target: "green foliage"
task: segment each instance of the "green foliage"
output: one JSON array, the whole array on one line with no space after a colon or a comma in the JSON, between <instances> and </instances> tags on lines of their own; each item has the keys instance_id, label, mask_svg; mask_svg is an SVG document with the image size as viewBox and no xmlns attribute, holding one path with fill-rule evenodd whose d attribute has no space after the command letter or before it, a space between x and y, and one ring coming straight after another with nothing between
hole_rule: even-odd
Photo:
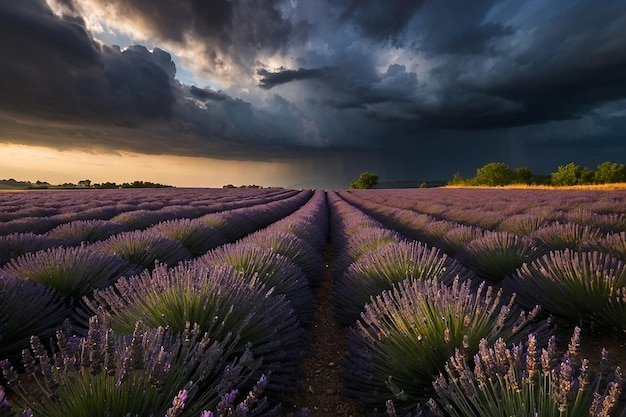
<instances>
[{"instance_id":1,"label":"green foliage","mask_svg":"<svg viewBox=\"0 0 626 417\"><path fill-rule=\"evenodd\" d=\"M626 182L626 165L619 163L606 161L598 165L594 173L593 182L597 184L615 183Z\"/></svg>"},{"instance_id":2,"label":"green foliage","mask_svg":"<svg viewBox=\"0 0 626 417\"><path fill-rule=\"evenodd\" d=\"M249 377L257 371L260 361L253 359L248 350L238 359L227 361L232 344L231 340L216 341L200 331L198 326L187 326L181 334L164 327L145 330L140 322L136 323L131 337L116 336L105 321L100 321L95 316L90 319L90 328L86 337L80 339L62 332L57 332L55 354L49 354L36 336L31 337L31 350L25 350L21 356L26 375L19 378L9 361L0 362L1 367L9 388L14 392L15 407L29 408L36 417L128 416L198 416L203 409L215 408L224 394L250 383Z\"/></svg>"},{"instance_id":3,"label":"green foliage","mask_svg":"<svg viewBox=\"0 0 626 417\"><path fill-rule=\"evenodd\" d=\"M529 167L519 167L515 169L514 176L514 182L516 183L525 184L529 185L533 183L535 179L534 175L532 171Z\"/></svg>"},{"instance_id":4,"label":"green foliage","mask_svg":"<svg viewBox=\"0 0 626 417\"><path fill-rule=\"evenodd\" d=\"M513 297L506 306L501 303L502 290L496 291L482 284L477 290L471 290L469 282L460 283L457 279L450 288L437 280L405 280L389 291L385 291L364 308L360 321L349 331L347 341L348 355L345 367L346 388L349 395L356 397L368 407L382 407L392 396L388 389L390 381L398 388L394 393L405 408L414 408L418 402L432 396L432 376L443 370L447 360L458 348L471 357L478 352L479 342L484 338L492 342L503 336L508 342L527 334L529 320L539 312L534 310L530 316L516 313L513 308Z\"/></svg>"},{"instance_id":5,"label":"green foliage","mask_svg":"<svg viewBox=\"0 0 626 417\"><path fill-rule=\"evenodd\" d=\"M541 251L531 238L520 236L505 232L492 232L470 242L457 253L457 258L464 264L475 271L480 277L495 281L500 281L507 275L513 272L524 263L531 261L541 255Z\"/></svg>"},{"instance_id":6,"label":"green foliage","mask_svg":"<svg viewBox=\"0 0 626 417\"><path fill-rule=\"evenodd\" d=\"M120 334L130 334L134 323L139 320L149 327L167 326L173 331L182 332L189 323L196 323L212 340L221 341L233 335L237 338L232 343L232 353L239 356L248 348L255 357L262 358L262 368L272 370L272 385L270 391L283 394L295 390L296 366L303 353L302 345L305 334L289 301L282 295L274 294L272 289L267 289L257 276L248 277L225 265L214 268L182 264L170 269L165 265L158 265L152 272L144 271L141 275L128 278L121 277L113 286L94 292L92 299L83 299L90 313L107 319L114 331Z\"/></svg>"},{"instance_id":7,"label":"green foliage","mask_svg":"<svg viewBox=\"0 0 626 417\"><path fill-rule=\"evenodd\" d=\"M508 185L514 182L515 178L515 175L507 164L499 162L491 162L482 167L477 170L474 180L475 185L499 186Z\"/></svg>"},{"instance_id":8,"label":"green foliage","mask_svg":"<svg viewBox=\"0 0 626 417\"><path fill-rule=\"evenodd\" d=\"M463 178L459 172L456 172L453 177L450 181L448 181L447 185L462 185L466 183L466 179Z\"/></svg>"},{"instance_id":9,"label":"green foliage","mask_svg":"<svg viewBox=\"0 0 626 417\"><path fill-rule=\"evenodd\" d=\"M363 172L358 179L350 184L350 189L369 189L374 188L377 184L379 179L377 174L370 172Z\"/></svg>"},{"instance_id":10,"label":"green foliage","mask_svg":"<svg viewBox=\"0 0 626 417\"><path fill-rule=\"evenodd\" d=\"M566 186L590 184L593 178L593 172L588 168L580 166L571 161L569 164L558 167L557 171L551 174L551 184L557 186Z\"/></svg>"},{"instance_id":11,"label":"green foliage","mask_svg":"<svg viewBox=\"0 0 626 417\"><path fill-rule=\"evenodd\" d=\"M535 335L529 335L525 350L521 344L507 348L503 339L498 339L491 348L485 339L481 340L478 354L469 362L467 356L457 351L446 366L447 379L442 373L433 384L438 394L437 400L442 410L452 417L507 417L511 416L530 417L567 417L608 416L616 404L621 391L622 381L619 368L611 370L607 364L604 350L601 365L601 372L597 373L589 367L589 360L578 358L578 348L580 341L580 329L576 328L567 350L560 359L556 356L555 337L551 338L547 347L539 351ZM433 415L443 416L441 410ZM613 373L613 378L602 378Z\"/></svg>"},{"instance_id":12,"label":"green foliage","mask_svg":"<svg viewBox=\"0 0 626 417\"><path fill-rule=\"evenodd\" d=\"M601 328L620 331L626 330L626 303L623 297L626 292L626 266L624 262L608 254L600 252L576 252L569 250L554 251L519 268L516 274L505 279L503 286L517 293L519 303L527 307L537 304L554 315L575 323L582 323L592 328Z\"/></svg>"},{"instance_id":13,"label":"green foliage","mask_svg":"<svg viewBox=\"0 0 626 417\"><path fill-rule=\"evenodd\" d=\"M586 167L582 167L572 162L566 165L559 166L557 170L549 175L539 174L535 175L529 167L518 167L512 171L507 164L500 162L491 162L478 169L474 178L463 178L459 172L455 173L452 179L448 181L446 185L457 186L500 186L512 184L541 185L566 186L593 184L602 184L626 182L626 164L605 161L597 166L595 171Z\"/></svg>"}]
</instances>

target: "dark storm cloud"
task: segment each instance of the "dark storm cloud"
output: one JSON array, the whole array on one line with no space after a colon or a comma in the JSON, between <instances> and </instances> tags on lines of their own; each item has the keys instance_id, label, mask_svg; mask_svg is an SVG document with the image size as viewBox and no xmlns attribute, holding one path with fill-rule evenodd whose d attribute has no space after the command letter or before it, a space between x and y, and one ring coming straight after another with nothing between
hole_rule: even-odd
<instances>
[{"instance_id":1,"label":"dark storm cloud","mask_svg":"<svg viewBox=\"0 0 626 417\"><path fill-rule=\"evenodd\" d=\"M201 100L209 100L220 101L225 100L229 97L222 92L217 92L212 90L199 88L195 86L190 86L190 93L195 97Z\"/></svg>"},{"instance_id":2,"label":"dark storm cloud","mask_svg":"<svg viewBox=\"0 0 626 417\"><path fill-rule=\"evenodd\" d=\"M272 53L280 50L291 40L298 37L300 32L306 32L306 25L286 19L280 11L281 0L268 0L260 2L253 0L238 1L222 0L207 1L199 0L164 1L159 0L94 0L112 17L136 23L157 42L174 42L183 47L197 48L201 55L197 57L200 66L209 73L222 75L242 71L250 75L257 52L262 51ZM190 40L195 44L189 45Z\"/></svg>"},{"instance_id":3,"label":"dark storm cloud","mask_svg":"<svg viewBox=\"0 0 626 417\"><path fill-rule=\"evenodd\" d=\"M342 0L329 2L335 7L340 7L340 19L346 21L353 22L367 36L379 40L384 40L388 38L392 38L399 33L404 31L416 12L426 1L424 0L413 0L399 1L392 4L388 1L382 0L373 0L365 2L361 0Z\"/></svg>"},{"instance_id":4,"label":"dark storm cloud","mask_svg":"<svg viewBox=\"0 0 626 417\"><path fill-rule=\"evenodd\" d=\"M4 55L0 71L0 138L21 136L29 143L51 143L60 147L82 144L141 152L246 159L276 159L317 152L361 149L385 154L390 162L394 154L418 152L428 141L432 155L438 146L445 152L468 141L474 156L485 154L494 160L509 138L521 149L546 149L557 131L567 132L580 150L590 143L609 144L599 139L610 132L613 138L626 117L626 7L619 0L591 1L520 2L516 0L423 0L386 2L379 0L316 0L218 1L186 0L51 0L55 13L44 0L0 1L0 49ZM121 49L93 38L118 31L130 38L133 27L152 50L138 44ZM204 86L181 80L172 56L197 78L208 80ZM556 149L566 149L567 138L561 138ZM91 12L105 20L94 24ZM581 122L590 128L580 135Z\"/></svg>"},{"instance_id":5,"label":"dark storm cloud","mask_svg":"<svg viewBox=\"0 0 626 417\"><path fill-rule=\"evenodd\" d=\"M75 18L55 16L43 1L30 0L8 8L4 2L0 8L0 49L11 54L12 59L0 66L0 113L4 121L0 124L0 137L21 138L27 143L41 145L47 143L60 148L97 146L101 148L129 150L147 153L169 153L181 155L251 158L242 156L242 146L246 145L255 158L266 158L276 149L288 145L293 135L294 122L284 118L296 114L284 104L280 105L281 119L271 110L256 109L249 103L209 89L185 86L175 80L176 68L169 53L157 48L151 51L142 46L132 46L124 49L95 43L82 23ZM205 101L210 104L199 105L194 100ZM265 149L261 152L257 145L263 145Z\"/></svg>"},{"instance_id":6,"label":"dark storm cloud","mask_svg":"<svg viewBox=\"0 0 626 417\"><path fill-rule=\"evenodd\" d=\"M404 81L389 83L392 78L389 73L379 74L357 84L342 84L341 93L329 96L326 101L337 108L361 109L368 118L403 124L407 131L446 129L471 130L497 129L543 123L553 120L575 120L601 103L626 97L626 7L610 2L599 8L596 3L582 1L575 7L565 8L547 21L529 21L525 27L510 21L487 21L486 16L497 1L450 1L445 8L435 2L416 3L411 23L405 30L396 32L397 39L394 43L423 56L431 68L420 75L417 83L413 73L407 71ZM370 2L370 7L361 7L354 21L361 21L367 12L373 22L379 19L383 28L387 17L376 15L377 2Z\"/></svg>"},{"instance_id":7,"label":"dark storm cloud","mask_svg":"<svg viewBox=\"0 0 626 417\"><path fill-rule=\"evenodd\" d=\"M263 77L259 82L259 86L264 89L270 89L278 85L288 83L293 81L311 79L327 77L331 71L327 69L320 68L316 69L309 69L301 68L297 70L280 69L280 71L270 72L264 69L258 69L257 74Z\"/></svg>"}]
</instances>

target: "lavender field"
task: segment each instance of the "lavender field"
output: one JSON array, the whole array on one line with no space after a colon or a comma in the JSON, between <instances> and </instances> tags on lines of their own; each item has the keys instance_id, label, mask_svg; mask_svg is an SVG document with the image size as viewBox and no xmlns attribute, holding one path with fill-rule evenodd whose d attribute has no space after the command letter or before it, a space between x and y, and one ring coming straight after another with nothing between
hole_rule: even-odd
<instances>
[{"instance_id":1,"label":"lavender field","mask_svg":"<svg viewBox=\"0 0 626 417\"><path fill-rule=\"evenodd\" d=\"M0 193L0 416L315 416L319 415L400 416L626 416L620 366L626 364L626 191L440 188L391 190L175 189L41 191ZM342 381L341 396L357 406L346 415L298 403L304 390L302 361L306 359L320 323L316 311L319 288L328 288L334 324L345 331L345 350L337 355ZM309 390L323 405L323 387Z\"/></svg>"}]
</instances>

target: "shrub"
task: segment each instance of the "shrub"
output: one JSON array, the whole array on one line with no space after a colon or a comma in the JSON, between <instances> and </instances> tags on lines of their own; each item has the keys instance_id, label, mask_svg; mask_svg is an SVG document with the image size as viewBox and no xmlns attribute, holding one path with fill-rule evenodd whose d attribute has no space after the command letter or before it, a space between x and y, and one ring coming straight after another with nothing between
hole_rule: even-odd
<instances>
[{"instance_id":1,"label":"shrub","mask_svg":"<svg viewBox=\"0 0 626 417\"><path fill-rule=\"evenodd\" d=\"M312 324L315 307L315 303L312 292L308 285L308 281L301 269L287 258L276 253L271 249L252 244L242 243L228 244L220 247L195 260L199 265L208 266L229 265L244 275L251 278L255 276L269 288L273 288L276 293L286 295L302 324L306 326Z\"/></svg>"},{"instance_id":2,"label":"shrub","mask_svg":"<svg viewBox=\"0 0 626 417\"><path fill-rule=\"evenodd\" d=\"M370 172L362 172L357 180L350 183L350 189L370 189L375 187L378 182L378 175L374 173Z\"/></svg>"},{"instance_id":3,"label":"shrub","mask_svg":"<svg viewBox=\"0 0 626 417\"><path fill-rule=\"evenodd\" d=\"M183 245L194 257L202 255L216 247L226 243L226 239L222 232L203 223L196 219L177 219L159 223L148 230L177 241Z\"/></svg>"},{"instance_id":4,"label":"shrub","mask_svg":"<svg viewBox=\"0 0 626 417\"><path fill-rule=\"evenodd\" d=\"M551 174L551 184L557 186L568 186L586 184L592 183L593 179L593 173L588 167L581 167L573 162L563 166L558 166L557 171Z\"/></svg>"},{"instance_id":5,"label":"shrub","mask_svg":"<svg viewBox=\"0 0 626 417\"><path fill-rule=\"evenodd\" d=\"M326 268L325 262L320 253L310 244L293 233L289 233L270 230L265 230L251 235L244 241L264 247L269 248L276 253L286 257L299 267L306 276L310 286L320 286L324 276Z\"/></svg>"},{"instance_id":6,"label":"shrub","mask_svg":"<svg viewBox=\"0 0 626 417\"><path fill-rule=\"evenodd\" d=\"M478 353L470 360L461 352L457 352L446 365L446 378L441 373L434 383L441 410L452 417L540 417L565 416L570 417L607 416L615 406L621 391L622 383L620 368L609 370L605 349L602 354L601 373L594 372L587 359L579 359L580 328L576 328L567 350L559 360L556 351L554 337L550 339L547 348L542 348L540 353L535 335L529 335L525 348L520 343L507 348L504 340L500 337L491 348L485 339L481 340Z\"/></svg>"},{"instance_id":7,"label":"shrub","mask_svg":"<svg viewBox=\"0 0 626 417\"><path fill-rule=\"evenodd\" d=\"M338 248L336 255L334 269L335 276L340 277L352 262L356 261L359 257L371 250L378 248L378 247L402 241L406 239L396 232L388 229L373 227L356 229L347 239L344 245Z\"/></svg>"},{"instance_id":8,"label":"shrub","mask_svg":"<svg viewBox=\"0 0 626 417\"><path fill-rule=\"evenodd\" d=\"M495 292L490 286L480 285L476 293L471 290L468 282L460 283L457 279L450 288L437 280L405 280L395 286L393 290L384 292L366 306L357 324L349 330L347 341L347 357L344 370L347 393L368 408L383 407L392 396L386 385L390 379L403 393L401 407L414 408L418 402L427 399L433 394L432 377L443 370L447 360L458 349L463 349L470 356L478 351L479 341L484 338L491 342L500 337L512 341L524 334L528 328L528 323L538 312L534 311L528 316L521 312L517 317L512 309L514 297L505 306L500 302L502 291Z\"/></svg>"},{"instance_id":9,"label":"shrub","mask_svg":"<svg viewBox=\"0 0 626 417\"><path fill-rule=\"evenodd\" d=\"M484 236L485 233L483 229L473 226L461 225L450 230L442 236L439 242L440 245L447 254L453 256L462 248L472 241Z\"/></svg>"},{"instance_id":10,"label":"shrub","mask_svg":"<svg viewBox=\"0 0 626 417\"><path fill-rule=\"evenodd\" d=\"M137 272L136 268L132 267L125 259L117 255L97 252L86 246L79 247L60 247L26 254L13 260L3 268L4 272L19 278L26 279L55 288L59 293L78 299L95 289L110 285L122 275Z\"/></svg>"},{"instance_id":11,"label":"shrub","mask_svg":"<svg viewBox=\"0 0 626 417\"><path fill-rule=\"evenodd\" d=\"M75 245L82 243L91 243L109 238L109 237L129 230L131 228L127 225L105 220L78 220L60 225L48 232L47 235L54 238L67 241Z\"/></svg>"},{"instance_id":12,"label":"shrub","mask_svg":"<svg viewBox=\"0 0 626 417\"><path fill-rule=\"evenodd\" d=\"M594 243L594 241L600 238L600 231L594 227L586 226L574 223L557 223L544 227L536 231L531 237L552 250L557 250L568 249L579 250Z\"/></svg>"},{"instance_id":13,"label":"shrub","mask_svg":"<svg viewBox=\"0 0 626 417\"><path fill-rule=\"evenodd\" d=\"M198 221L218 230L225 236L228 242L233 242L252 232L256 231L256 227L243 209L235 209L226 211L208 214L199 218Z\"/></svg>"},{"instance_id":14,"label":"shrub","mask_svg":"<svg viewBox=\"0 0 626 417\"><path fill-rule=\"evenodd\" d=\"M515 175L514 173L507 164L500 162L491 162L482 167L477 169L475 178L473 180L473 185L500 186L507 185L513 183L515 179Z\"/></svg>"},{"instance_id":15,"label":"shrub","mask_svg":"<svg viewBox=\"0 0 626 417\"><path fill-rule=\"evenodd\" d=\"M90 299L84 300L91 313L110 315L111 328L119 334L130 334L133 329L133 323L140 321L151 327L167 325L174 331L183 331L188 323L197 323L202 331L207 333L210 338L217 341L225 340L229 334L234 334L232 355L242 355L248 345L254 357L262 358L261 372L272 372L272 379L269 387L274 394L294 392L297 364L302 355L302 343L305 335L289 302L284 296L271 294L257 278L244 276L231 267L208 268L195 265L180 265L172 269L160 264L152 272L144 271L141 275L118 280L114 286L95 291Z\"/></svg>"},{"instance_id":16,"label":"shrub","mask_svg":"<svg viewBox=\"0 0 626 417\"><path fill-rule=\"evenodd\" d=\"M117 254L130 262L145 268L152 268L157 261L173 266L183 260L190 259L192 256L186 248L180 243L174 240L149 231L132 231L118 234L109 238L105 241L96 243L93 247L104 253Z\"/></svg>"},{"instance_id":17,"label":"shrub","mask_svg":"<svg viewBox=\"0 0 626 417\"><path fill-rule=\"evenodd\" d=\"M621 232L617 233L612 233L608 234L604 237L597 240L587 247L585 249L597 250L608 253L621 259L626 261L626 232Z\"/></svg>"},{"instance_id":18,"label":"shrub","mask_svg":"<svg viewBox=\"0 0 626 417\"><path fill-rule=\"evenodd\" d=\"M510 217L506 218L499 224L497 229L502 232L506 232L517 235L528 236L532 235L536 231L545 226L549 221L543 217L531 214L518 214Z\"/></svg>"},{"instance_id":19,"label":"shrub","mask_svg":"<svg viewBox=\"0 0 626 417\"><path fill-rule=\"evenodd\" d=\"M54 238L42 235L38 235L28 232L30 233L14 233L4 236L0 236L0 267L12 259L28 253L51 248L55 246L60 246L62 242Z\"/></svg>"},{"instance_id":20,"label":"shrub","mask_svg":"<svg viewBox=\"0 0 626 417\"><path fill-rule=\"evenodd\" d=\"M503 285L518 293L519 302L526 306L539 304L546 310L560 317L577 322L581 321L594 327L626 329L626 268L624 262L608 254L599 252L576 252L569 250L551 252L520 268L515 275L508 276Z\"/></svg>"},{"instance_id":21,"label":"shrub","mask_svg":"<svg viewBox=\"0 0 626 417\"><path fill-rule=\"evenodd\" d=\"M126 211L111 218L111 221L123 224L133 229L145 229L153 225L163 221L170 220L173 216L169 213L158 211L141 209L139 210Z\"/></svg>"},{"instance_id":22,"label":"shrub","mask_svg":"<svg viewBox=\"0 0 626 417\"><path fill-rule=\"evenodd\" d=\"M375 248L363 255L348 267L345 273L335 282L334 301L335 316L341 325L351 325L357 320L364 307L372 297L392 288L395 284L407 279L415 280L442 279L449 285L459 273L467 280L469 271L453 260L435 248L431 248L419 242L397 242Z\"/></svg>"},{"instance_id":23,"label":"shrub","mask_svg":"<svg viewBox=\"0 0 626 417\"><path fill-rule=\"evenodd\" d=\"M6 235L14 233L29 233L42 234L49 231L63 222L63 220L51 217L23 217L3 223L0 223L0 235Z\"/></svg>"},{"instance_id":24,"label":"shrub","mask_svg":"<svg viewBox=\"0 0 626 417\"><path fill-rule=\"evenodd\" d=\"M291 220L287 222L283 221L278 222L270 226L268 230L278 231L286 233L292 233L312 245L316 250L320 251L325 248L327 241L327 236L326 229L320 229L317 224L307 220L308 219L300 219L296 218L295 220Z\"/></svg>"},{"instance_id":25,"label":"shrub","mask_svg":"<svg viewBox=\"0 0 626 417\"><path fill-rule=\"evenodd\" d=\"M239 359L229 360L229 341L214 341L196 327L187 327L180 335L162 327L146 330L137 322L131 338L115 336L112 330L101 325L95 317L90 320L90 328L86 337L78 339L61 332L57 333L57 352L53 355L49 354L36 336L31 337L31 349L22 354L26 377L19 379L9 361L0 363L10 388L16 392L15 404L22 409L28 407L35 416L57 417L82 416L198 416L203 409L217 407L221 397L246 384L252 373L256 373L259 363L246 351Z\"/></svg>"},{"instance_id":26,"label":"shrub","mask_svg":"<svg viewBox=\"0 0 626 417\"><path fill-rule=\"evenodd\" d=\"M456 223L444 220L434 221L427 224L422 229L418 231L416 240L435 246L437 246L441 238L450 230L458 225Z\"/></svg>"},{"instance_id":27,"label":"shrub","mask_svg":"<svg viewBox=\"0 0 626 417\"><path fill-rule=\"evenodd\" d=\"M28 346L29 337L34 334L46 340L52 336L57 329L61 327L64 321L70 315L70 309L66 302L65 298L54 289L29 280L25 280L0 274L0 358L12 357Z\"/></svg>"},{"instance_id":28,"label":"shrub","mask_svg":"<svg viewBox=\"0 0 626 417\"><path fill-rule=\"evenodd\" d=\"M459 261L473 270L481 277L494 281L500 281L507 275L512 273L523 264L536 258L542 254L539 248L532 239L524 236L519 236L504 232L491 232L480 238L474 240L470 242L459 251L456 256Z\"/></svg>"}]
</instances>

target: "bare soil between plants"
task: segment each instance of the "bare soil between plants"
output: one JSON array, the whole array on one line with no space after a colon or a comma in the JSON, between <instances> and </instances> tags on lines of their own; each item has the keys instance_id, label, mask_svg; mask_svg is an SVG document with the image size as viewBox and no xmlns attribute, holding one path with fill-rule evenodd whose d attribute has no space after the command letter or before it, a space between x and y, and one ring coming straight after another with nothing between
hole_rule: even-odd
<instances>
[{"instance_id":1,"label":"bare soil between plants","mask_svg":"<svg viewBox=\"0 0 626 417\"><path fill-rule=\"evenodd\" d=\"M332 297L333 291L332 249L328 247L324 253L324 258L327 265L326 274L321 286L313 289L317 304L314 323L311 332L311 340L307 347L307 355L300 365L300 369L303 375L300 381L302 390L294 396L293 401L299 409L306 407L310 410L309 417L325 417L332 416L355 417L360 415L355 401L345 396L341 362L346 352L345 343L348 328L341 326L334 317Z\"/></svg>"}]
</instances>

